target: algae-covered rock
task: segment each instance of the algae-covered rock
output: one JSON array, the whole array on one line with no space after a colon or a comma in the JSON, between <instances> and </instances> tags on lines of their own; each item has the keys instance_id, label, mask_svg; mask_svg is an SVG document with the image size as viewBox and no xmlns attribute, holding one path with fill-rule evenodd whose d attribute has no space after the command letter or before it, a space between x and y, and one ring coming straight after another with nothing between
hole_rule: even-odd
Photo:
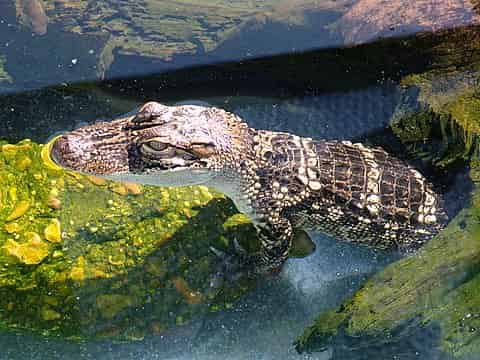
<instances>
[{"instance_id":1,"label":"algae-covered rock","mask_svg":"<svg viewBox=\"0 0 480 360\"><path fill-rule=\"evenodd\" d=\"M7 239L5 243L2 248L6 256L11 256L17 260L21 263L27 265L33 265L41 263L49 254L49 246L41 239L39 235L33 232L28 232L24 234L26 239L23 243L19 243L12 239Z\"/></svg>"},{"instance_id":2,"label":"algae-covered rock","mask_svg":"<svg viewBox=\"0 0 480 360\"><path fill-rule=\"evenodd\" d=\"M290 20L296 22L302 21L301 14L306 9L315 9L321 6L310 0L296 0L293 5L285 1L272 1L254 2L242 0L234 3L223 1L150 1L123 3L119 6L114 6L111 0L96 1L84 0L75 2L65 0L46 4L46 11L52 22L62 23L66 30L84 33L97 33L105 31L111 34L112 51L114 47L122 53L159 57L167 60L174 54L188 54L198 50L199 43L207 53L238 31L250 20L268 17L275 19ZM334 2L325 2L323 8L341 8ZM81 20L79 14L83 15Z\"/></svg>"},{"instance_id":3,"label":"algae-covered rock","mask_svg":"<svg viewBox=\"0 0 480 360\"><path fill-rule=\"evenodd\" d=\"M477 9L475 0L450 0L437 3L433 6L429 0L418 0L414 1L404 0L359 0L331 27L338 29L343 35L347 43L357 43L366 42L381 37L403 36L407 33L433 31L444 29L480 24L480 16Z\"/></svg>"},{"instance_id":4,"label":"algae-covered rock","mask_svg":"<svg viewBox=\"0 0 480 360\"><path fill-rule=\"evenodd\" d=\"M248 220L236 221L236 210L229 200L205 187L177 188L159 188L109 182L64 171L48 160L48 147L26 140L16 144L0 144L0 327L30 329L50 335L73 337L109 336L137 339L151 332L185 323L190 319L229 304L253 284L246 283L225 287L211 287L211 280L215 278L219 260L209 247L227 250L234 236L250 250L256 246L245 239L256 239ZM29 166L17 167L26 158L30 159Z\"/></svg>"},{"instance_id":5,"label":"algae-covered rock","mask_svg":"<svg viewBox=\"0 0 480 360\"><path fill-rule=\"evenodd\" d=\"M401 81L402 91L402 98L392 119L392 130L411 153L418 157L430 162L437 168L445 169L461 162L480 156L480 144L478 138L480 131L480 96L478 90L478 82L480 74L477 70L459 71L454 69L440 74L435 70L424 73L407 76Z\"/></svg>"}]
</instances>

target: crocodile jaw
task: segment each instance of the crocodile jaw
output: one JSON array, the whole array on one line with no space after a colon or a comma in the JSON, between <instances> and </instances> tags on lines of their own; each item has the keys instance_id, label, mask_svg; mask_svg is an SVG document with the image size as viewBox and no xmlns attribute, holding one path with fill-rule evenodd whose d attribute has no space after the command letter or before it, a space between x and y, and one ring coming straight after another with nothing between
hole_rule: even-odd
<instances>
[{"instance_id":1,"label":"crocodile jaw","mask_svg":"<svg viewBox=\"0 0 480 360\"><path fill-rule=\"evenodd\" d=\"M201 169L175 168L173 169L140 174L131 173L127 172L107 175L99 175L103 178L114 181L139 183L144 185L163 186L171 186L175 187L197 185L204 184L210 181L215 176L212 171Z\"/></svg>"}]
</instances>

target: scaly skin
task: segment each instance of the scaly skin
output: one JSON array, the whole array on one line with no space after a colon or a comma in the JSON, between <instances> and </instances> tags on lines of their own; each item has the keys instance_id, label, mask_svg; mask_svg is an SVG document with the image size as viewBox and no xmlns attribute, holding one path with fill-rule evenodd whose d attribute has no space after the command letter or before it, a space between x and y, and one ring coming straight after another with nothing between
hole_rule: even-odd
<instances>
[{"instance_id":1,"label":"scaly skin","mask_svg":"<svg viewBox=\"0 0 480 360\"><path fill-rule=\"evenodd\" d=\"M261 250L244 261L248 274L260 274L279 268L288 256L294 228L304 228L324 232L341 239L383 248L395 247L405 251L417 248L443 228L446 218L439 198L425 178L415 169L379 148L371 148L343 141L318 141L285 133L252 129L237 116L217 108L190 105L166 106L153 101L143 106L135 116L87 126L61 136L53 145L52 156L59 164L70 169L111 179L167 186L182 186L202 183L223 192L233 200L238 209L251 217L261 240Z\"/></svg>"}]
</instances>

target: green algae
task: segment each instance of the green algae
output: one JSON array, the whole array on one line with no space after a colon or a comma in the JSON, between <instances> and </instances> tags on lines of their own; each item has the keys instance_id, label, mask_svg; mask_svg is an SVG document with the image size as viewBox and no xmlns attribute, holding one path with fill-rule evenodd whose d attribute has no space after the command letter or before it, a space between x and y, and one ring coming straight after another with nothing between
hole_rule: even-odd
<instances>
[{"instance_id":1,"label":"green algae","mask_svg":"<svg viewBox=\"0 0 480 360\"><path fill-rule=\"evenodd\" d=\"M94 336L139 339L144 335L184 323L193 317L228 306L254 284L245 282L236 286L212 288L210 282L218 266L217 256L209 250L210 245L225 250L234 236L247 248L255 247L250 239L255 239L253 228L245 219L237 221L233 204L222 195L202 186L186 188L162 188L105 182L65 171L44 160L45 147L25 139L16 145L0 143L0 327L27 329L51 335L79 338ZM25 157L31 159L28 167L23 166Z\"/></svg>"},{"instance_id":2,"label":"green algae","mask_svg":"<svg viewBox=\"0 0 480 360\"><path fill-rule=\"evenodd\" d=\"M480 106L478 90L478 83L479 75L478 71L469 71L462 73L455 70L439 75L434 71L406 76L401 82L403 89L403 99L404 103L393 117L392 122L392 130L414 156L421 158L430 162L436 167L445 169L456 163L468 161L472 158L480 156L480 144L477 137L480 132Z\"/></svg>"}]
</instances>

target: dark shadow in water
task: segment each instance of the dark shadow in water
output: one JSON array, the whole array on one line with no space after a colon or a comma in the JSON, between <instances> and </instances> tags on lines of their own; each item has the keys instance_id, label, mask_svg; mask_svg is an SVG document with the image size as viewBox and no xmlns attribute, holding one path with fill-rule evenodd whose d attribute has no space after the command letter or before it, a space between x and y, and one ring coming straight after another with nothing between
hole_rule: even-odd
<instances>
[{"instance_id":1,"label":"dark shadow in water","mask_svg":"<svg viewBox=\"0 0 480 360\"><path fill-rule=\"evenodd\" d=\"M413 324L405 324L404 326L395 330L390 336L381 338L371 337L365 337L355 338L346 336L343 334L336 338L332 346L333 351L331 360L363 360L386 359L406 360L417 359L442 360L453 359L434 346L429 347L424 345L438 343L441 329L435 325L430 325L427 327L417 327L415 323L412 328L408 328Z\"/></svg>"}]
</instances>

